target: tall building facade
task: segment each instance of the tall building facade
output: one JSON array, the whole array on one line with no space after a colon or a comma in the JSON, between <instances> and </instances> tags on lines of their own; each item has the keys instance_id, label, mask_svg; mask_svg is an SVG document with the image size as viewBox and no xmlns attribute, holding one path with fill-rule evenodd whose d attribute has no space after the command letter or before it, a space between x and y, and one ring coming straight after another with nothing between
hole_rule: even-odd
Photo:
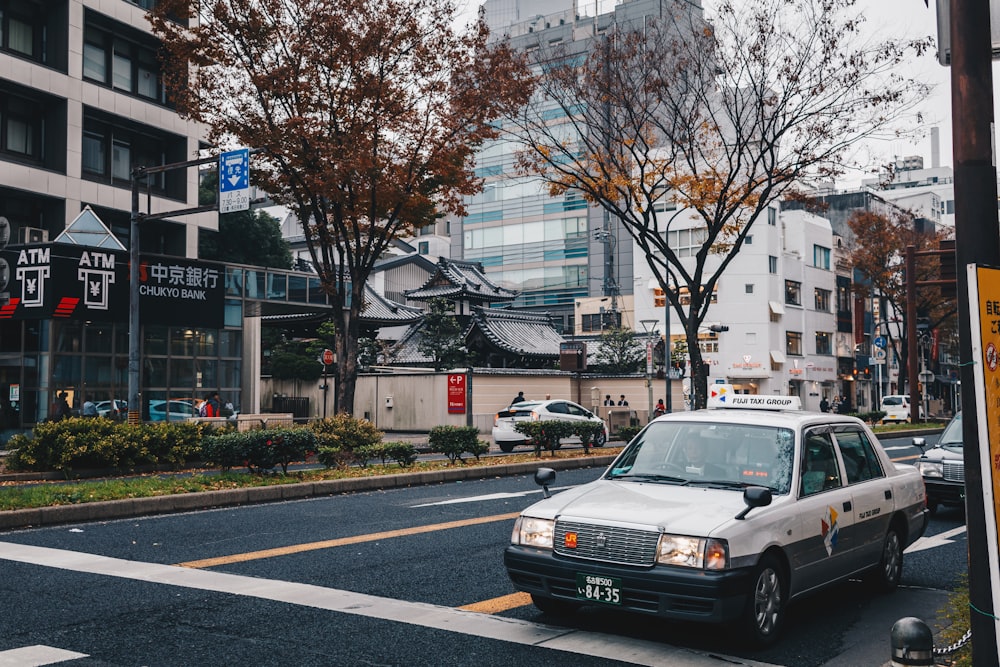
<instances>
[{"instance_id":1,"label":"tall building facade","mask_svg":"<svg viewBox=\"0 0 1000 667\"><path fill-rule=\"evenodd\" d=\"M476 173L484 180L483 192L466 200L467 217L452 223L452 257L481 262L496 284L520 292L512 307L548 311L565 334L580 330L573 311L576 303L596 297L605 299L602 309L611 323L619 323L624 301L632 294L633 275L632 244L626 231L600 208L588 205L579 193L571 192L553 198L540 178L518 174L515 167L517 144L502 138L483 147L476 156ZM644 17L659 16L673 5L655 0L576 2L569 0L540 3L517 0L488 0L485 4L486 20L497 39L509 39L512 47L526 53L559 45L571 55L585 53L590 46L617 24L641 22ZM700 4L692 1L689 10L700 12ZM555 13L543 14L542 10L555 9ZM553 120L560 112L553 106Z\"/></svg>"}]
</instances>

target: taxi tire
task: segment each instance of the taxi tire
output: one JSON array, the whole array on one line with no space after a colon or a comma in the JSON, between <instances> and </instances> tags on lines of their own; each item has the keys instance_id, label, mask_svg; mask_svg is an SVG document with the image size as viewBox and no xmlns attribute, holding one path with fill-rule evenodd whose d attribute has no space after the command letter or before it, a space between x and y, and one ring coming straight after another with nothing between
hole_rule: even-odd
<instances>
[{"instance_id":1,"label":"taxi tire","mask_svg":"<svg viewBox=\"0 0 1000 667\"><path fill-rule=\"evenodd\" d=\"M607 438L605 433L601 432L595 436L593 444L594 447L602 447L607 443Z\"/></svg>"},{"instance_id":2,"label":"taxi tire","mask_svg":"<svg viewBox=\"0 0 1000 667\"><path fill-rule=\"evenodd\" d=\"M515 446L515 443L504 441L506 442L497 442L498 446L503 453L508 453L512 452Z\"/></svg>"},{"instance_id":3,"label":"taxi tire","mask_svg":"<svg viewBox=\"0 0 1000 667\"><path fill-rule=\"evenodd\" d=\"M895 524L892 524L889 529L883 542L882 552L878 566L870 572L870 579L881 592L890 592L896 589L900 581L903 567L903 549L902 538Z\"/></svg>"},{"instance_id":4,"label":"taxi tire","mask_svg":"<svg viewBox=\"0 0 1000 667\"><path fill-rule=\"evenodd\" d=\"M751 585L746 605L739 621L741 633L746 641L755 647L765 647L776 641L784 624L786 612L787 585L785 571L777 557L766 553L758 563L750 579Z\"/></svg>"},{"instance_id":5,"label":"taxi tire","mask_svg":"<svg viewBox=\"0 0 1000 667\"><path fill-rule=\"evenodd\" d=\"M531 594L532 604L540 611L545 614L556 616L563 616L572 615L581 606L574 602Z\"/></svg>"}]
</instances>

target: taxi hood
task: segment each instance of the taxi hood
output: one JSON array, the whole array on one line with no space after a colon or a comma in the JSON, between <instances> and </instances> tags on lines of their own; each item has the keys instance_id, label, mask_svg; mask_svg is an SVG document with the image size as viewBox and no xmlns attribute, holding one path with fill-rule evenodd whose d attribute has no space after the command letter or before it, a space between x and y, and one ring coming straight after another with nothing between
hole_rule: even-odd
<instances>
[{"instance_id":1,"label":"taxi hood","mask_svg":"<svg viewBox=\"0 0 1000 667\"><path fill-rule=\"evenodd\" d=\"M525 513L534 517L603 523L641 525L661 528L666 532L699 536L710 536L722 525L731 521L746 508L742 489L721 489L698 486L618 480L598 480L585 485L561 492L530 507ZM754 517L751 510L748 519Z\"/></svg>"}]
</instances>

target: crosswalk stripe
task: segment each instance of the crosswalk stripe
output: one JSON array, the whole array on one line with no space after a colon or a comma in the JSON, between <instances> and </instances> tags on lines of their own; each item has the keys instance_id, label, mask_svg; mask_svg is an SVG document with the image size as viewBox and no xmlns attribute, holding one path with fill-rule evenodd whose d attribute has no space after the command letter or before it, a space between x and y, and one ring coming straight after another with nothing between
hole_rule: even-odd
<instances>
[{"instance_id":1,"label":"crosswalk stripe","mask_svg":"<svg viewBox=\"0 0 1000 667\"><path fill-rule=\"evenodd\" d=\"M41 645L23 647L4 651L0 651L0 667L38 667L89 657L87 654Z\"/></svg>"}]
</instances>

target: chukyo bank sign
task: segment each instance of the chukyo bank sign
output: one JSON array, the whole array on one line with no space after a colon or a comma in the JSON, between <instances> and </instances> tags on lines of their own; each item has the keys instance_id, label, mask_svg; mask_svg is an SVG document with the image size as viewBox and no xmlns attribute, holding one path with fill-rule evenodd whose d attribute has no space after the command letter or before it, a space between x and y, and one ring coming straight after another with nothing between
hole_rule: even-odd
<instances>
[{"instance_id":1,"label":"chukyo bank sign","mask_svg":"<svg viewBox=\"0 0 1000 667\"><path fill-rule=\"evenodd\" d=\"M9 302L0 308L0 319L65 319L127 322L129 310L129 270L127 253L67 244L54 244L14 247L3 251L2 258L9 268L9 282L4 290L9 296ZM143 256L139 271L140 317L143 324L174 324L217 328L223 326L224 304L223 265L172 257Z\"/></svg>"}]
</instances>

